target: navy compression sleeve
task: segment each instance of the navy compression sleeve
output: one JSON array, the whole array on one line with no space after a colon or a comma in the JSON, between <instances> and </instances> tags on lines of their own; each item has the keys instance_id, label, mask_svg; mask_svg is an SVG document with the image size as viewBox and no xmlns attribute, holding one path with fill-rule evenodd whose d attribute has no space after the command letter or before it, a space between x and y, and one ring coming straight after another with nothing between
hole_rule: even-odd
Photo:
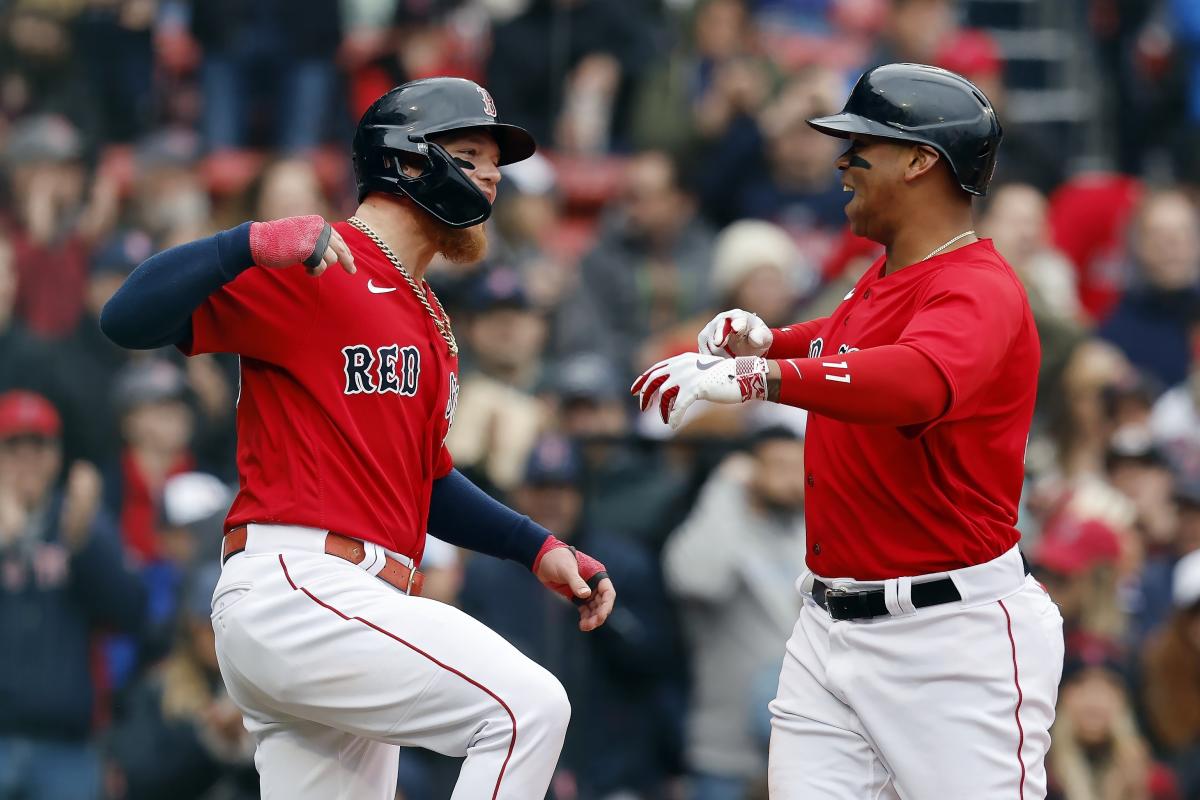
<instances>
[{"instance_id":1,"label":"navy compression sleeve","mask_svg":"<svg viewBox=\"0 0 1200 800\"><path fill-rule=\"evenodd\" d=\"M100 319L100 327L107 337L120 346L131 349L150 349L184 342L191 337L191 314L211 294L253 265L250 248L250 221L212 236L168 249L151 257L139 265L104 307Z\"/></svg>"},{"instance_id":2,"label":"navy compression sleeve","mask_svg":"<svg viewBox=\"0 0 1200 800\"><path fill-rule=\"evenodd\" d=\"M510 559L530 568L550 532L532 521L529 517L519 514L486 494L457 470L453 470L445 476L433 482L427 532L453 545L500 558Z\"/></svg>"}]
</instances>

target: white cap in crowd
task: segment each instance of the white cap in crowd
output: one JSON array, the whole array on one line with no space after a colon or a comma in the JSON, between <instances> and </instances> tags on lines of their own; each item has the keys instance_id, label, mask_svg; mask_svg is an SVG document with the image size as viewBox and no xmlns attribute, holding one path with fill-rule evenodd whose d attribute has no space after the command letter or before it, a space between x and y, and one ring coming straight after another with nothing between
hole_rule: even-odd
<instances>
[{"instance_id":1,"label":"white cap in crowd","mask_svg":"<svg viewBox=\"0 0 1200 800\"><path fill-rule=\"evenodd\" d=\"M1173 574L1173 603L1178 608L1190 608L1200 601L1200 550L1189 553L1179 560L1175 567Z\"/></svg>"},{"instance_id":2,"label":"white cap in crowd","mask_svg":"<svg viewBox=\"0 0 1200 800\"><path fill-rule=\"evenodd\" d=\"M762 267L772 267L780 271L791 285L800 290L806 289L813 277L812 266L807 263L792 238L784 229L770 222L746 219L732 223L719 234L714 247L712 278L713 289L718 296L728 295L753 271Z\"/></svg>"}]
</instances>

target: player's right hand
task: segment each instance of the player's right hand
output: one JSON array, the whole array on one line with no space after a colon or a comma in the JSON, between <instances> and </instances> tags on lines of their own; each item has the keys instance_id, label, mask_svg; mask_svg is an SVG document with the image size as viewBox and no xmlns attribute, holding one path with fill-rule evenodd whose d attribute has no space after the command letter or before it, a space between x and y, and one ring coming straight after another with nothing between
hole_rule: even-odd
<instances>
[{"instance_id":1,"label":"player's right hand","mask_svg":"<svg viewBox=\"0 0 1200 800\"><path fill-rule=\"evenodd\" d=\"M772 331L756 314L739 309L732 309L718 314L703 328L698 336L698 351L702 354L723 357L762 356L767 352L773 341Z\"/></svg>"},{"instance_id":2,"label":"player's right hand","mask_svg":"<svg viewBox=\"0 0 1200 800\"><path fill-rule=\"evenodd\" d=\"M251 254L255 265L272 268L280 268L299 263L304 265L308 274L314 277L321 275L328 267L338 263L348 274L354 274L356 270L352 253L341 237L324 218L318 215L306 215L280 219L267 222L255 222L251 224L250 237Z\"/></svg>"}]
</instances>

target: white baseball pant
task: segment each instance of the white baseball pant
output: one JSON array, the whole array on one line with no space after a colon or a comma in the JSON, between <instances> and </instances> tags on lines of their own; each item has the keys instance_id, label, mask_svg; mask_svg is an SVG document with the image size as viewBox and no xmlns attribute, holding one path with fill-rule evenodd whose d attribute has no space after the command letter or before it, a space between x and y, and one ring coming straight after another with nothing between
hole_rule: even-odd
<instances>
[{"instance_id":1,"label":"white baseball pant","mask_svg":"<svg viewBox=\"0 0 1200 800\"><path fill-rule=\"evenodd\" d=\"M830 587L884 588L890 615L868 620L835 621L811 599L812 574L805 575L797 583L806 599L786 652L776 699L770 705L773 724L768 768L771 800L877 800L881 798L909 800L1039 800L1046 795L1045 761L1063 662L1062 617L1044 589L1024 572L1019 553L1015 548L991 562L947 573L874 582L820 579ZM954 581L963 601L918 609L911 606L911 583L948 576Z\"/></svg>"},{"instance_id":2,"label":"white baseball pant","mask_svg":"<svg viewBox=\"0 0 1200 800\"><path fill-rule=\"evenodd\" d=\"M231 697L243 710L247 729L257 738L256 761L264 800L394 799L400 746L417 746L464 759L452 800L527 800L544 797L558 759L570 714L569 702L558 680L484 625L451 606L402 593L351 562L324 554L324 531L300 526L248 525L247 550L227 560L213 598L213 620L219 665ZM368 543L367 565L382 555L384 549Z\"/></svg>"}]
</instances>

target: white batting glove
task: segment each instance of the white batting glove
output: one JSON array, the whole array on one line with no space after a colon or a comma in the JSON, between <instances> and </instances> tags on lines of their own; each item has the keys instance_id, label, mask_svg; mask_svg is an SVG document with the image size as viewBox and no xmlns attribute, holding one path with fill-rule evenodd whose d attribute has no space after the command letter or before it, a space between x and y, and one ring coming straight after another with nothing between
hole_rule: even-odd
<instances>
[{"instance_id":1,"label":"white batting glove","mask_svg":"<svg viewBox=\"0 0 1200 800\"><path fill-rule=\"evenodd\" d=\"M657 397L661 419L674 430L678 429L689 407L698 399L727 404L745 403L751 400L765 400L767 393L768 362L760 357L716 358L695 353L686 353L657 363L639 377L631 387L631 393L639 396L641 411L647 410Z\"/></svg>"},{"instance_id":2,"label":"white batting glove","mask_svg":"<svg viewBox=\"0 0 1200 800\"><path fill-rule=\"evenodd\" d=\"M698 349L701 354L723 357L763 356L771 346L773 339L772 331L756 314L739 309L732 309L716 315L702 330L698 336Z\"/></svg>"}]
</instances>

